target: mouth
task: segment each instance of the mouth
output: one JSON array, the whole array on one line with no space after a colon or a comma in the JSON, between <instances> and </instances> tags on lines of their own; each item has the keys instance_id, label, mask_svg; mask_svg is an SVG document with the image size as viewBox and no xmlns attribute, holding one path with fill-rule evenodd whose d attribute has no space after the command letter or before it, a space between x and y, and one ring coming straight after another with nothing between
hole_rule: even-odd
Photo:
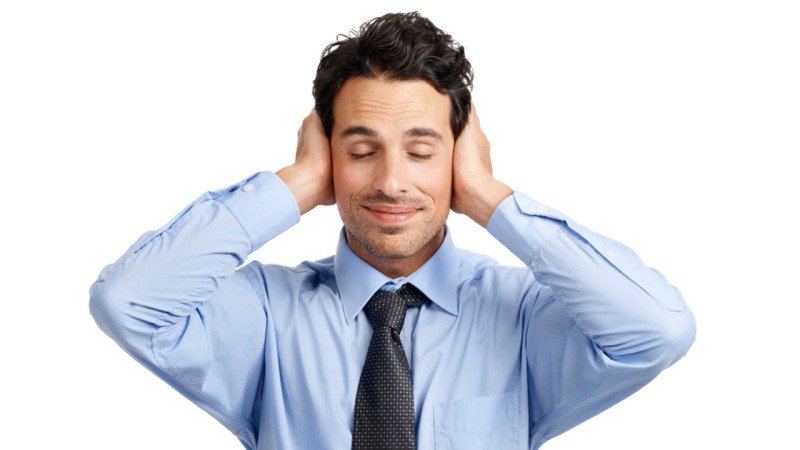
<instances>
[{"instance_id":1,"label":"mouth","mask_svg":"<svg viewBox=\"0 0 800 450\"><path fill-rule=\"evenodd\" d=\"M381 223L395 225L402 224L411 220L421 209L419 208L402 205L372 204L374 205L362 205L363 208L372 218Z\"/></svg>"}]
</instances>

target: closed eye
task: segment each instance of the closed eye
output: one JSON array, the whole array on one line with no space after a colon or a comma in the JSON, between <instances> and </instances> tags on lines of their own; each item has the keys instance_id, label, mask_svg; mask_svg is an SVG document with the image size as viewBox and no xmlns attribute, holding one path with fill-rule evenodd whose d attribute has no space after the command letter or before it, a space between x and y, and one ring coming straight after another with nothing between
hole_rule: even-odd
<instances>
[{"instance_id":1,"label":"closed eye","mask_svg":"<svg viewBox=\"0 0 800 450\"><path fill-rule=\"evenodd\" d=\"M355 160L362 160L367 158L375 154L374 150L373 152L357 153L351 153L351 158Z\"/></svg>"}]
</instances>

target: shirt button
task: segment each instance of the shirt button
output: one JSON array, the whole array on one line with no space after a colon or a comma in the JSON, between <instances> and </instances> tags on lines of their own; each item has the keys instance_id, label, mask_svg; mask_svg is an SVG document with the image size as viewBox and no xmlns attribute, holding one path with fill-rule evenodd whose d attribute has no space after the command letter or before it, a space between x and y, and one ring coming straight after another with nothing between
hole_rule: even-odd
<instances>
[{"instance_id":1,"label":"shirt button","mask_svg":"<svg viewBox=\"0 0 800 450\"><path fill-rule=\"evenodd\" d=\"M252 190L253 189L253 185L249 183L243 186L242 189L244 192L248 192Z\"/></svg>"},{"instance_id":2,"label":"shirt button","mask_svg":"<svg viewBox=\"0 0 800 450\"><path fill-rule=\"evenodd\" d=\"M541 206L538 206L536 210L538 214L547 214L548 210L548 208L540 205Z\"/></svg>"}]
</instances>

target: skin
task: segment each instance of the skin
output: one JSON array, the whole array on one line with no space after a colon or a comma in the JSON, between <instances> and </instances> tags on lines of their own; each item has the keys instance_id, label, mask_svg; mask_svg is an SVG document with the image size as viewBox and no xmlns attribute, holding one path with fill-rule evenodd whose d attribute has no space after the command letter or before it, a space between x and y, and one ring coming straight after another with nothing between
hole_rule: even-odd
<instances>
[{"instance_id":1,"label":"skin","mask_svg":"<svg viewBox=\"0 0 800 450\"><path fill-rule=\"evenodd\" d=\"M450 127L450 99L424 81L393 81L384 79L353 78L346 81L334 100L334 124L330 142L325 136L319 116L313 110L304 120L298 134L298 143L295 163L277 172L293 193L303 214L317 206L337 204L345 227L348 244L355 254L390 278L410 275L434 254L444 240L444 226L449 210L465 214L485 228L498 204L513 191L492 176L489 141L481 130L474 104L467 125L456 141Z\"/></svg>"}]
</instances>

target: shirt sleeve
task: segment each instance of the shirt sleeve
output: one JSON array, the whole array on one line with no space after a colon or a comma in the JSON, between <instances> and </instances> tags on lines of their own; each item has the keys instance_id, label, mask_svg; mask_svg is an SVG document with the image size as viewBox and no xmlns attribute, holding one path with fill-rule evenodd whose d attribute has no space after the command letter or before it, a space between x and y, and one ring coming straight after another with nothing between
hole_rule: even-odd
<instances>
[{"instance_id":1,"label":"shirt sleeve","mask_svg":"<svg viewBox=\"0 0 800 450\"><path fill-rule=\"evenodd\" d=\"M530 268L541 287L531 298L534 304L529 309L525 346L527 355L532 448L537 448L544 442L606 409L636 391L685 354L694 340L695 322L680 293L657 271L646 266L632 250L620 243L591 231L557 211L517 192L498 205L488 225L489 231Z\"/></svg>"},{"instance_id":2,"label":"shirt sleeve","mask_svg":"<svg viewBox=\"0 0 800 450\"><path fill-rule=\"evenodd\" d=\"M100 328L137 360L217 419L242 440L246 447L254 447L260 385L264 360L264 339L268 319L265 307L248 279L236 270L252 252L299 221L299 209L288 187L274 173L262 172L227 188L202 195L161 228L142 237L116 262L104 268L90 290L90 311Z\"/></svg>"}]
</instances>

